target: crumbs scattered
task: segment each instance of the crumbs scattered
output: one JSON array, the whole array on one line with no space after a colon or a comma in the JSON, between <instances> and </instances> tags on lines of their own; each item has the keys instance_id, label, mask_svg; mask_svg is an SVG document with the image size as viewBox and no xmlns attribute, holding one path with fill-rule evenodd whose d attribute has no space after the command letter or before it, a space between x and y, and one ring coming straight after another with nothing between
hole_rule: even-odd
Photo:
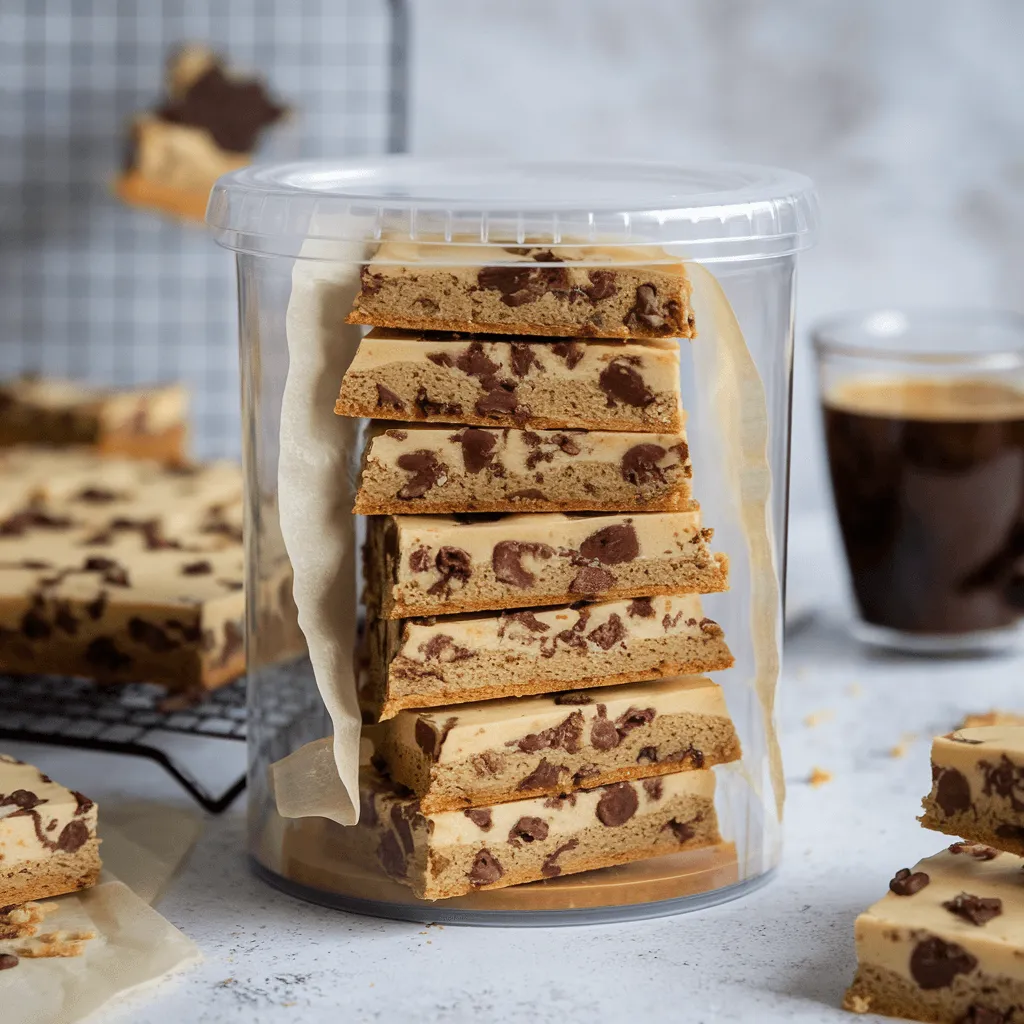
<instances>
[{"instance_id":1,"label":"crumbs scattered","mask_svg":"<svg viewBox=\"0 0 1024 1024\"><path fill-rule=\"evenodd\" d=\"M916 741L918 737L915 733L903 733L900 742L891 748L888 752L889 756L893 758L901 758L905 757L911 747Z\"/></svg>"},{"instance_id":2,"label":"crumbs scattered","mask_svg":"<svg viewBox=\"0 0 1024 1024\"><path fill-rule=\"evenodd\" d=\"M44 933L22 945L16 946L14 951L19 957L31 959L37 958L76 957L83 955L85 951L85 943L96 938L97 933L93 931L78 931L61 930L53 932Z\"/></svg>"},{"instance_id":3,"label":"crumbs scattered","mask_svg":"<svg viewBox=\"0 0 1024 1024\"><path fill-rule=\"evenodd\" d=\"M803 720L804 725L809 728L813 728L822 723L830 721L835 717L834 711L830 709L823 709L805 716Z\"/></svg>"},{"instance_id":4,"label":"crumbs scattered","mask_svg":"<svg viewBox=\"0 0 1024 1024\"><path fill-rule=\"evenodd\" d=\"M859 683L854 682L848 686L846 691L848 696L853 697L858 697L862 695L863 689Z\"/></svg>"},{"instance_id":5,"label":"crumbs scattered","mask_svg":"<svg viewBox=\"0 0 1024 1024\"><path fill-rule=\"evenodd\" d=\"M832 773L825 770L819 767L815 766L812 770L808 779L808 783L813 787L817 788L832 781L833 777Z\"/></svg>"}]
</instances>

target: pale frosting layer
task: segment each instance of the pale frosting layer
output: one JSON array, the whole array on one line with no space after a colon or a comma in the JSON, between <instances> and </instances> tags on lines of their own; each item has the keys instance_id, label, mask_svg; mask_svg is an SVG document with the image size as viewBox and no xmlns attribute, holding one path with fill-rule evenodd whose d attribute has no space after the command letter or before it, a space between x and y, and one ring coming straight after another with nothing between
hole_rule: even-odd
<instances>
[{"instance_id":1,"label":"pale frosting layer","mask_svg":"<svg viewBox=\"0 0 1024 1024\"><path fill-rule=\"evenodd\" d=\"M382 242L374 254L370 265L375 272L388 272L389 264L400 270L411 264L442 265L453 275L464 274L474 282L481 267L511 264L536 265L535 253L551 252L550 246L518 242L509 236L507 249L496 245L472 245L470 239L456 237L451 240L413 242L393 240ZM676 274L685 278L684 264L658 246L642 246L558 245L556 249L556 263L637 268L657 265L659 272Z\"/></svg>"}]
</instances>

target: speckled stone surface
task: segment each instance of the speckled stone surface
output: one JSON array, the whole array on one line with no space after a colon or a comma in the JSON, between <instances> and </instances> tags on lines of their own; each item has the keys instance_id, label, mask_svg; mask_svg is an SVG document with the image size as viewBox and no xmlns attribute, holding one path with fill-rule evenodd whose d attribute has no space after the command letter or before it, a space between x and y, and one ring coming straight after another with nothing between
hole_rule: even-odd
<instances>
[{"instance_id":1,"label":"speckled stone surface","mask_svg":"<svg viewBox=\"0 0 1024 1024\"><path fill-rule=\"evenodd\" d=\"M102 1014L103 1024L237 1024L402 1021L522 1023L640 1021L671 1011L674 1019L697 1023L855 1020L837 1007L854 971L853 918L883 893L894 871L948 844L944 837L927 833L914 821L929 780L928 739L949 728L966 712L1024 705L1019 683L1024 663L1015 657L937 661L873 654L846 638L837 584L832 601L788 642L782 718L789 793L784 864L771 884L737 902L688 915L627 925L541 929L439 928L361 918L294 901L251 877L243 856L244 815L240 806L210 823L188 866L160 904L161 912L196 941L205 954L204 964ZM24 747L12 750L101 799L128 795L178 800L174 787L154 766L133 764L128 778L116 760L98 755ZM807 781L815 766L833 774L832 781L813 788ZM794 558L813 557L795 544Z\"/></svg>"}]
</instances>

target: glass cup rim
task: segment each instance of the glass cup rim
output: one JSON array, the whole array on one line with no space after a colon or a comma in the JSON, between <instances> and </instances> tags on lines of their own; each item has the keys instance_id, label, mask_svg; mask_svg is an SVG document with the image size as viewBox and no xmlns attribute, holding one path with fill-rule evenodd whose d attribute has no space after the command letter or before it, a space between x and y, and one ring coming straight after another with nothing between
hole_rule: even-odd
<instances>
[{"instance_id":1,"label":"glass cup rim","mask_svg":"<svg viewBox=\"0 0 1024 1024\"><path fill-rule=\"evenodd\" d=\"M1024 315L1007 309L918 307L875 307L839 313L817 320L810 329L811 342L818 357L840 355L886 361L950 367L977 367L995 371L1024 366ZM967 346L945 350L919 351L891 347L892 342L912 328L926 328L930 324L944 331L960 327L966 334L984 327L994 327L1020 336L1015 344L981 350ZM859 340L840 339L840 335L846 332L862 334ZM872 338L870 324L873 319L880 325ZM885 320L890 320L894 327L887 332L884 328Z\"/></svg>"}]
</instances>

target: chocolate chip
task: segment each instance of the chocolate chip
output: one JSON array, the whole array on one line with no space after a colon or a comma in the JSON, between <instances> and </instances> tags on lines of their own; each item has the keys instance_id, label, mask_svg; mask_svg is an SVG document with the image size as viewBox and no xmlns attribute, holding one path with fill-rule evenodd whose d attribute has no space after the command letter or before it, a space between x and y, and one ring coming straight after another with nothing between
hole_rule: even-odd
<instances>
[{"instance_id":1,"label":"chocolate chip","mask_svg":"<svg viewBox=\"0 0 1024 1024\"><path fill-rule=\"evenodd\" d=\"M523 753L535 753L545 749L564 749L567 753L574 754L579 751L583 728L583 717L581 712L575 711L559 724L538 732L528 734L520 739L510 741L505 745L517 747Z\"/></svg>"},{"instance_id":2,"label":"chocolate chip","mask_svg":"<svg viewBox=\"0 0 1024 1024\"><path fill-rule=\"evenodd\" d=\"M530 542L502 541L494 546L492 553L492 568L497 581L525 589L532 587L536 579L535 575L522 565L522 557L527 554L543 559L549 559L554 553L553 549L546 544Z\"/></svg>"},{"instance_id":3,"label":"chocolate chip","mask_svg":"<svg viewBox=\"0 0 1024 1024\"><path fill-rule=\"evenodd\" d=\"M22 634L27 638L31 640L47 639L51 636L52 630L50 623L36 609L30 609L22 616L20 627Z\"/></svg>"},{"instance_id":4,"label":"chocolate chip","mask_svg":"<svg viewBox=\"0 0 1024 1024\"><path fill-rule=\"evenodd\" d=\"M889 884L890 891L899 896L912 896L928 885L931 880L926 872L912 872L907 868L899 869Z\"/></svg>"},{"instance_id":5,"label":"chocolate chip","mask_svg":"<svg viewBox=\"0 0 1024 1024\"><path fill-rule=\"evenodd\" d=\"M659 759L657 746L644 746L638 753L636 760L638 764L646 763L650 764L657 763Z\"/></svg>"},{"instance_id":6,"label":"chocolate chip","mask_svg":"<svg viewBox=\"0 0 1024 1024\"><path fill-rule=\"evenodd\" d=\"M450 595L452 581L457 580L464 583L472 576L471 559L469 553L462 549L452 546L442 546L435 557L435 566L441 578L429 588L428 594L435 595L443 592Z\"/></svg>"},{"instance_id":7,"label":"chocolate chip","mask_svg":"<svg viewBox=\"0 0 1024 1024\"><path fill-rule=\"evenodd\" d=\"M608 827L617 827L631 819L638 809L639 803L638 796L633 786L627 782L622 782L606 787L597 805L596 812L597 817L602 824Z\"/></svg>"},{"instance_id":8,"label":"chocolate chip","mask_svg":"<svg viewBox=\"0 0 1024 1024\"><path fill-rule=\"evenodd\" d=\"M588 705L593 703L593 697L587 691L568 691L554 695L553 702L557 705Z\"/></svg>"},{"instance_id":9,"label":"chocolate chip","mask_svg":"<svg viewBox=\"0 0 1024 1024\"><path fill-rule=\"evenodd\" d=\"M940 768L936 789L935 800L945 815L949 816L966 811L971 807L972 803L970 785L967 779L961 772L954 768Z\"/></svg>"},{"instance_id":10,"label":"chocolate chip","mask_svg":"<svg viewBox=\"0 0 1024 1024\"><path fill-rule=\"evenodd\" d=\"M942 903L943 907L955 915L977 926L981 926L1002 914L1002 901L998 898L980 897L962 892L952 899Z\"/></svg>"},{"instance_id":11,"label":"chocolate chip","mask_svg":"<svg viewBox=\"0 0 1024 1024\"><path fill-rule=\"evenodd\" d=\"M93 601L86 605L86 610L91 619L95 621L101 619L104 614L107 602L107 595L105 591L101 591Z\"/></svg>"},{"instance_id":12,"label":"chocolate chip","mask_svg":"<svg viewBox=\"0 0 1024 1024\"><path fill-rule=\"evenodd\" d=\"M1024 768L1013 763L1004 753L996 765L986 761L978 763L984 774L983 792L987 797L993 793L1010 802L1014 811L1019 812L1024 811Z\"/></svg>"},{"instance_id":13,"label":"chocolate chip","mask_svg":"<svg viewBox=\"0 0 1024 1024\"><path fill-rule=\"evenodd\" d=\"M76 800L76 806L75 815L80 816L88 813L93 808L94 804L92 800L77 791L71 791Z\"/></svg>"},{"instance_id":14,"label":"chocolate chip","mask_svg":"<svg viewBox=\"0 0 1024 1024\"><path fill-rule=\"evenodd\" d=\"M636 486L652 483L665 483L665 473L657 463L667 455L667 450L658 444L645 443L637 445L629 449L622 457L620 471L624 481Z\"/></svg>"},{"instance_id":15,"label":"chocolate chip","mask_svg":"<svg viewBox=\"0 0 1024 1024\"><path fill-rule=\"evenodd\" d=\"M584 347L575 341L564 341L554 343L551 347L552 353L565 361L567 369L571 371L582 359L584 355Z\"/></svg>"},{"instance_id":16,"label":"chocolate chip","mask_svg":"<svg viewBox=\"0 0 1024 1024\"><path fill-rule=\"evenodd\" d=\"M157 653L165 653L180 646L165 630L154 624L137 617L132 617L128 624L131 639Z\"/></svg>"},{"instance_id":17,"label":"chocolate chip","mask_svg":"<svg viewBox=\"0 0 1024 1024\"><path fill-rule=\"evenodd\" d=\"M673 302L666 303L664 309L657 304L657 288L652 284L645 284L637 287L634 305L623 320L624 324L631 329L645 328L649 331L655 331L660 335L668 334L673 326L681 327L678 304ZM674 323L667 323L664 313L672 313Z\"/></svg>"},{"instance_id":18,"label":"chocolate chip","mask_svg":"<svg viewBox=\"0 0 1024 1024\"><path fill-rule=\"evenodd\" d=\"M633 599L628 607L627 612L629 617L649 618L654 617L655 613L650 596Z\"/></svg>"},{"instance_id":19,"label":"chocolate chip","mask_svg":"<svg viewBox=\"0 0 1024 1024\"><path fill-rule=\"evenodd\" d=\"M977 968L978 960L956 943L948 943L935 935L917 943L911 955L909 964L911 976L921 989L928 991L949 987L953 982L957 975L971 973Z\"/></svg>"},{"instance_id":20,"label":"chocolate chip","mask_svg":"<svg viewBox=\"0 0 1024 1024\"><path fill-rule=\"evenodd\" d=\"M213 572L213 565L208 561L202 560L184 565L181 570L182 574L192 576L209 574Z\"/></svg>"},{"instance_id":21,"label":"chocolate chip","mask_svg":"<svg viewBox=\"0 0 1024 1024\"><path fill-rule=\"evenodd\" d=\"M517 623L523 626L531 632L538 633L548 632L551 627L537 618L531 610L519 610L501 612L498 633L499 637L503 637L507 626L512 623Z\"/></svg>"},{"instance_id":22,"label":"chocolate chip","mask_svg":"<svg viewBox=\"0 0 1024 1024\"><path fill-rule=\"evenodd\" d=\"M607 569L591 566L584 566L569 584L569 592L573 594L596 596L601 594L613 587L617 581L617 577Z\"/></svg>"},{"instance_id":23,"label":"chocolate chip","mask_svg":"<svg viewBox=\"0 0 1024 1024\"><path fill-rule=\"evenodd\" d=\"M453 366L453 360L449 353L445 352L436 352L432 353L427 353L426 358L433 363L441 367L449 368Z\"/></svg>"},{"instance_id":24,"label":"chocolate chip","mask_svg":"<svg viewBox=\"0 0 1024 1024\"><path fill-rule=\"evenodd\" d=\"M614 358L599 375L599 385L606 395L608 407L614 407L618 401L633 407L644 408L655 402L655 395L647 386L642 375L625 360L620 358Z\"/></svg>"},{"instance_id":25,"label":"chocolate chip","mask_svg":"<svg viewBox=\"0 0 1024 1024\"><path fill-rule=\"evenodd\" d=\"M18 789L5 796L0 793L0 806L16 806L21 810L29 811L43 803L49 802L40 798L34 792L23 789Z\"/></svg>"},{"instance_id":26,"label":"chocolate chip","mask_svg":"<svg viewBox=\"0 0 1024 1024\"><path fill-rule=\"evenodd\" d=\"M396 410L401 411L405 410L406 404L403 399L385 386L379 383L376 385L377 397L377 408L391 407Z\"/></svg>"},{"instance_id":27,"label":"chocolate chip","mask_svg":"<svg viewBox=\"0 0 1024 1024\"><path fill-rule=\"evenodd\" d=\"M596 560L605 565L614 565L630 562L639 555L639 544L637 532L633 524L625 523L610 526L597 531L586 538L580 545L580 555L588 560Z\"/></svg>"},{"instance_id":28,"label":"chocolate chip","mask_svg":"<svg viewBox=\"0 0 1024 1024\"><path fill-rule=\"evenodd\" d=\"M543 759L536 769L518 784L517 789L521 791L526 790L549 790L558 786L560 774L564 769Z\"/></svg>"},{"instance_id":29,"label":"chocolate chip","mask_svg":"<svg viewBox=\"0 0 1024 1024\"><path fill-rule=\"evenodd\" d=\"M408 433L407 431L395 428L390 428L384 431L385 436L400 441L405 441L408 437Z\"/></svg>"},{"instance_id":30,"label":"chocolate chip","mask_svg":"<svg viewBox=\"0 0 1024 1024\"><path fill-rule=\"evenodd\" d=\"M610 298L616 294L618 290L614 273L603 270L592 270L587 273L592 286L585 289L585 293L592 303Z\"/></svg>"},{"instance_id":31,"label":"chocolate chip","mask_svg":"<svg viewBox=\"0 0 1024 1024\"><path fill-rule=\"evenodd\" d=\"M446 481L447 468L431 450L421 449L414 452L402 454L397 461L398 468L411 474L410 478L397 493L398 499L407 500L421 497L435 485Z\"/></svg>"},{"instance_id":32,"label":"chocolate chip","mask_svg":"<svg viewBox=\"0 0 1024 1024\"><path fill-rule=\"evenodd\" d=\"M654 708L639 709L631 706L627 711L622 714L616 721L616 726L620 736L625 737L630 731L650 724L656 716L656 712Z\"/></svg>"},{"instance_id":33,"label":"chocolate chip","mask_svg":"<svg viewBox=\"0 0 1024 1024\"><path fill-rule=\"evenodd\" d=\"M427 661L435 660L449 662L464 660L474 657L474 652L455 644L454 640L451 636L444 634L436 634L418 648Z\"/></svg>"},{"instance_id":34,"label":"chocolate chip","mask_svg":"<svg viewBox=\"0 0 1024 1024\"><path fill-rule=\"evenodd\" d=\"M688 841L694 837L696 833L692 823L682 822L674 818L662 826L662 831L670 830L673 834L678 842L682 844Z\"/></svg>"},{"instance_id":35,"label":"chocolate chip","mask_svg":"<svg viewBox=\"0 0 1024 1024\"><path fill-rule=\"evenodd\" d=\"M0 970L7 970L16 967L20 962L18 957L12 954L4 953L0 953Z\"/></svg>"},{"instance_id":36,"label":"chocolate chip","mask_svg":"<svg viewBox=\"0 0 1024 1024\"><path fill-rule=\"evenodd\" d=\"M643 779L642 783L643 787L649 799L653 801L657 801L661 799L663 795L664 784L663 779L659 777Z\"/></svg>"},{"instance_id":37,"label":"chocolate chip","mask_svg":"<svg viewBox=\"0 0 1024 1024\"><path fill-rule=\"evenodd\" d=\"M90 838L88 827L82 820L72 820L63 829L56 843L58 849L68 853L73 853L80 849Z\"/></svg>"},{"instance_id":38,"label":"chocolate chip","mask_svg":"<svg viewBox=\"0 0 1024 1024\"><path fill-rule=\"evenodd\" d=\"M612 613L607 621L587 634L587 639L593 642L606 651L624 639L628 634L618 613Z\"/></svg>"},{"instance_id":39,"label":"chocolate chip","mask_svg":"<svg viewBox=\"0 0 1024 1024\"><path fill-rule=\"evenodd\" d=\"M470 883L475 886L489 885L499 881L504 874L504 870L499 862L488 849L482 849L477 853L468 876Z\"/></svg>"},{"instance_id":40,"label":"chocolate chip","mask_svg":"<svg viewBox=\"0 0 1024 1024\"><path fill-rule=\"evenodd\" d=\"M558 858L564 853L574 850L580 844L577 838L571 838L566 843L561 845L545 857L541 867L541 874L545 877L556 877L560 874L562 869L557 863Z\"/></svg>"},{"instance_id":41,"label":"chocolate chip","mask_svg":"<svg viewBox=\"0 0 1024 1024\"><path fill-rule=\"evenodd\" d=\"M489 430L475 428L467 428L453 435L450 439L462 445L464 468L469 474L476 474L491 465L497 441L497 435Z\"/></svg>"},{"instance_id":42,"label":"chocolate chip","mask_svg":"<svg viewBox=\"0 0 1024 1024\"><path fill-rule=\"evenodd\" d=\"M108 637L99 637L90 642L85 652L85 660L100 669L115 672L127 669L132 663L132 658L119 650L112 639Z\"/></svg>"},{"instance_id":43,"label":"chocolate chip","mask_svg":"<svg viewBox=\"0 0 1024 1024\"><path fill-rule=\"evenodd\" d=\"M417 573L429 571L431 567L431 561L428 547L420 546L411 552L409 558L409 566L411 571Z\"/></svg>"},{"instance_id":44,"label":"chocolate chip","mask_svg":"<svg viewBox=\"0 0 1024 1024\"><path fill-rule=\"evenodd\" d=\"M534 302L547 292L567 292L570 286L570 280L567 271L561 267L544 267L499 266L482 268L478 271L477 282L479 287L486 290L499 290L502 303L511 307L515 307Z\"/></svg>"},{"instance_id":45,"label":"chocolate chip","mask_svg":"<svg viewBox=\"0 0 1024 1024\"><path fill-rule=\"evenodd\" d=\"M510 845L517 847L524 843L530 843L546 839L550 828L544 820L536 817L524 816L519 819L509 832L508 841Z\"/></svg>"},{"instance_id":46,"label":"chocolate chip","mask_svg":"<svg viewBox=\"0 0 1024 1024\"><path fill-rule=\"evenodd\" d=\"M463 811L464 815L472 821L483 831L489 831L492 827L493 823L492 818L492 810L485 808L470 808Z\"/></svg>"},{"instance_id":47,"label":"chocolate chip","mask_svg":"<svg viewBox=\"0 0 1024 1024\"><path fill-rule=\"evenodd\" d=\"M620 736L613 723L606 718L600 717L593 722L590 733L590 743L596 750L609 750L617 747L620 741Z\"/></svg>"},{"instance_id":48,"label":"chocolate chip","mask_svg":"<svg viewBox=\"0 0 1024 1024\"><path fill-rule=\"evenodd\" d=\"M966 854L974 858L982 861L986 861L994 859L999 855L998 851L984 844L969 842L959 841L950 845L947 850L954 855Z\"/></svg>"},{"instance_id":49,"label":"chocolate chip","mask_svg":"<svg viewBox=\"0 0 1024 1024\"><path fill-rule=\"evenodd\" d=\"M512 382L494 382L495 386L490 389L475 402L475 410L479 416L515 416L519 414L520 410L516 387Z\"/></svg>"},{"instance_id":50,"label":"chocolate chip","mask_svg":"<svg viewBox=\"0 0 1024 1024\"><path fill-rule=\"evenodd\" d=\"M458 355L453 365L464 373L472 377L485 378L494 376L500 370L500 365L491 360L485 353L482 343L478 341L474 341Z\"/></svg>"},{"instance_id":51,"label":"chocolate chip","mask_svg":"<svg viewBox=\"0 0 1024 1024\"><path fill-rule=\"evenodd\" d=\"M528 343L515 342L511 344L511 365L514 375L521 378L527 376L531 367L535 365L540 369L540 365L537 360L532 346Z\"/></svg>"}]
</instances>

